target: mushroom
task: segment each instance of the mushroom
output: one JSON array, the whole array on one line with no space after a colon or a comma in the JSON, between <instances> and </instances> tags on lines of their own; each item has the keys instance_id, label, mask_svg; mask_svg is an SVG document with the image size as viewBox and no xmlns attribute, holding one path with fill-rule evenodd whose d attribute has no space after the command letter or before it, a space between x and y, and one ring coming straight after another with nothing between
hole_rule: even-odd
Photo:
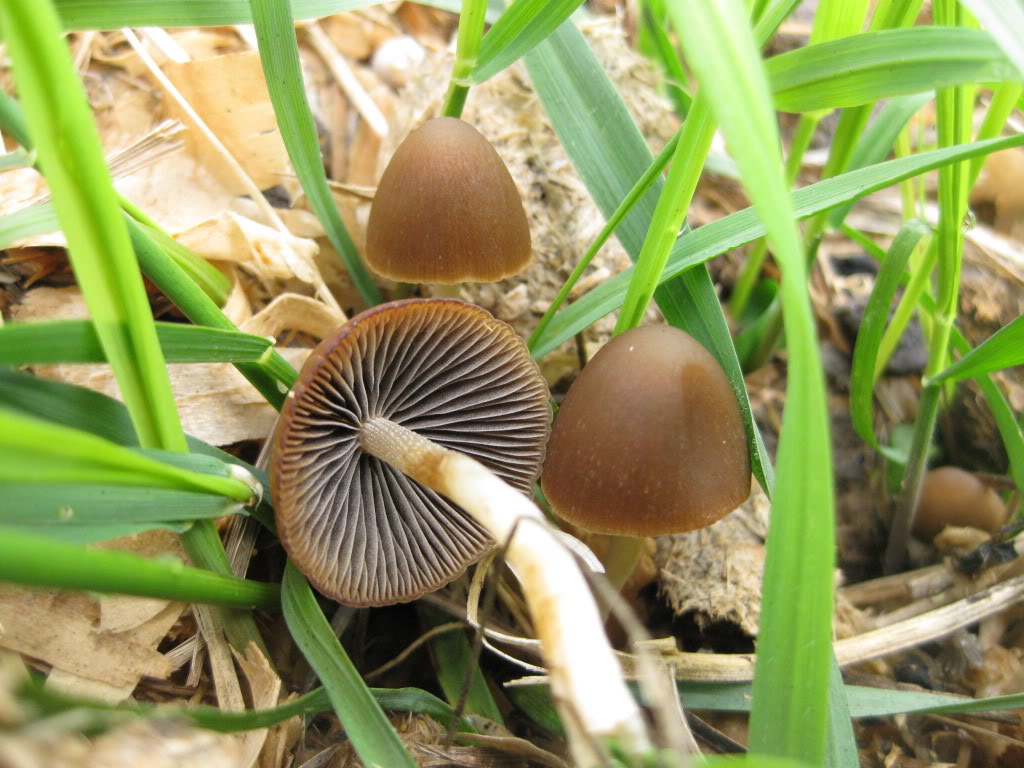
<instances>
[{"instance_id":1,"label":"mushroom","mask_svg":"<svg viewBox=\"0 0 1024 768\"><path fill-rule=\"evenodd\" d=\"M429 120L405 139L394 153L377 187L367 227L366 264L379 274L396 281L453 285L468 281L494 282L522 271L531 259L531 238L527 219L515 183L495 149L473 126L457 118L443 117Z\"/></svg>"},{"instance_id":2,"label":"mushroom","mask_svg":"<svg viewBox=\"0 0 1024 768\"><path fill-rule=\"evenodd\" d=\"M607 576L617 588L627 579L642 552L643 538L692 530L710 525L740 505L750 494L751 470L745 430L735 394L725 374L713 356L688 334L671 326L647 326L630 330L609 341L585 367L568 391L554 424L541 479L542 489L554 512L577 528L614 537L606 559Z\"/></svg>"},{"instance_id":3,"label":"mushroom","mask_svg":"<svg viewBox=\"0 0 1024 768\"><path fill-rule=\"evenodd\" d=\"M993 533L1005 523L1008 511L1001 498L973 474L957 467L947 466L930 470L924 478L918 510L914 521L913 532L918 538L929 542L947 526L969 526Z\"/></svg>"},{"instance_id":4,"label":"mushroom","mask_svg":"<svg viewBox=\"0 0 1024 768\"><path fill-rule=\"evenodd\" d=\"M546 386L538 368L513 330L480 308L452 299L409 299L380 305L360 314L319 345L306 362L283 409L275 436L270 476L278 530L287 554L321 592L348 605L369 606L411 600L456 578L497 541L506 546L505 557L522 584L549 667L554 695L569 705L580 727L597 735L617 736L635 744L645 739L641 716L623 681L618 663L601 629L600 617L578 565L528 496L541 463L550 417Z\"/></svg>"}]
</instances>

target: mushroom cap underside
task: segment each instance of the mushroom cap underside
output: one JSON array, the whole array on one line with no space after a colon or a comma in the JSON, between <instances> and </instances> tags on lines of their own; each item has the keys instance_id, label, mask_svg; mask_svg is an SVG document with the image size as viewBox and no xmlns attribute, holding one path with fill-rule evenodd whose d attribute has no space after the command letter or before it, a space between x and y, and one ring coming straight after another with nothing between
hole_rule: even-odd
<instances>
[{"instance_id":1,"label":"mushroom cap underside","mask_svg":"<svg viewBox=\"0 0 1024 768\"><path fill-rule=\"evenodd\" d=\"M475 458L523 493L530 494L541 464L550 421L546 385L524 345L511 328L477 307L452 299L411 299L378 306L352 319L311 353L284 407L274 439L271 480L278 531L285 549L319 591L347 605L382 605L411 600L453 580L493 545L487 533L462 509L361 449L358 436L360 424L371 417L387 418L442 445Z\"/></svg>"}]
</instances>

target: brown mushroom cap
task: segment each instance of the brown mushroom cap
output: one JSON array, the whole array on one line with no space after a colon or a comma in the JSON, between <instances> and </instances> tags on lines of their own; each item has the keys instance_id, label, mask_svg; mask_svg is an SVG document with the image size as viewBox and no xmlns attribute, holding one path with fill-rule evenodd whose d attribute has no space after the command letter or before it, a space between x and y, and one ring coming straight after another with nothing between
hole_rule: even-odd
<instances>
[{"instance_id":1,"label":"brown mushroom cap","mask_svg":"<svg viewBox=\"0 0 1024 768\"><path fill-rule=\"evenodd\" d=\"M971 526L992 533L999 529L1006 521L1007 511L1002 499L973 474L957 467L948 466L934 469L928 472L924 478L918 510L914 521L913 532L918 538L930 541L947 526Z\"/></svg>"},{"instance_id":2,"label":"brown mushroom cap","mask_svg":"<svg viewBox=\"0 0 1024 768\"><path fill-rule=\"evenodd\" d=\"M360 448L358 426L369 418L387 418L442 445L474 457L524 494L530 494L541 464L550 421L547 388L534 361L512 329L479 308L453 299L413 299L380 305L353 318L333 337L323 341L308 359L284 407L275 438L270 474L278 531L289 556L323 594L355 607L410 601L453 580L493 545L486 531L460 508Z\"/></svg>"},{"instance_id":3,"label":"brown mushroom cap","mask_svg":"<svg viewBox=\"0 0 1024 768\"><path fill-rule=\"evenodd\" d=\"M683 331L667 326L647 326L625 332L605 345L584 368L568 392L554 424L541 479L543 491L557 514L578 527L595 532L627 536L653 536L686 531L710 525L738 506L750 495L751 469L744 426L734 392L718 362L700 344Z\"/></svg>"},{"instance_id":4,"label":"brown mushroom cap","mask_svg":"<svg viewBox=\"0 0 1024 768\"><path fill-rule=\"evenodd\" d=\"M458 118L443 117L430 120L409 135L397 149L378 184L367 227L366 263L377 273L394 280L418 283L454 284L468 281L493 282L523 271L531 257L531 239L527 219L514 181L494 148L474 127Z\"/></svg>"}]
</instances>

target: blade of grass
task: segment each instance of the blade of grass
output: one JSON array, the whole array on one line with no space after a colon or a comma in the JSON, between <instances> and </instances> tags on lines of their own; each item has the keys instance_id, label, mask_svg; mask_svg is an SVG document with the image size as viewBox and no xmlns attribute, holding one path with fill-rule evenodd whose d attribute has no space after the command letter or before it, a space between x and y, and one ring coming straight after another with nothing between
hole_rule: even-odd
<instances>
[{"instance_id":1,"label":"blade of grass","mask_svg":"<svg viewBox=\"0 0 1024 768\"><path fill-rule=\"evenodd\" d=\"M377 702L373 698L323 614L305 578L289 560L285 569L282 585L282 608L290 633L326 689L332 705L356 752L364 763L392 768L415 768L415 764Z\"/></svg>"},{"instance_id":2,"label":"blade of grass","mask_svg":"<svg viewBox=\"0 0 1024 768\"><path fill-rule=\"evenodd\" d=\"M532 332L528 342L529 348L532 354L538 342L543 337L548 326L571 292L598 251L602 248L623 218L630 212L635 204L650 188L675 152L681 133L677 131L672 138L626 195L612 214L600 232L565 282Z\"/></svg>"},{"instance_id":3,"label":"blade of grass","mask_svg":"<svg viewBox=\"0 0 1024 768\"><path fill-rule=\"evenodd\" d=\"M663 0L644 0L639 5L639 27L637 35L637 48L661 67L665 76L661 89L673 103L676 114L682 118L688 113L691 101L687 88L689 80L674 44L667 34L668 25Z\"/></svg>"},{"instance_id":4,"label":"blade of grass","mask_svg":"<svg viewBox=\"0 0 1024 768\"><path fill-rule=\"evenodd\" d=\"M865 33L797 49L769 59L766 66L773 87L775 105L780 111L799 112L853 106L895 96L917 93L955 85L1019 79L1016 69L989 34L978 30L949 27L912 27Z\"/></svg>"},{"instance_id":5,"label":"blade of grass","mask_svg":"<svg viewBox=\"0 0 1024 768\"><path fill-rule=\"evenodd\" d=\"M442 109L442 115L457 118L461 116L471 83L470 76L477 63L481 44L487 6L486 0L463 0L459 21L456 53L451 77Z\"/></svg>"},{"instance_id":6,"label":"blade of grass","mask_svg":"<svg viewBox=\"0 0 1024 768\"><path fill-rule=\"evenodd\" d=\"M858 750L847 693L837 659L833 652L830 666L829 687L829 714L827 738L826 768L859 768Z\"/></svg>"},{"instance_id":7,"label":"blade of grass","mask_svg":"<svg viewBox=\"0 0 1024 768\"><path fill-rule=\"evenodd\" d=\"M441 688L449 704L455 706L463 698L467 675L472 670L468 688L465 692L465 712L481 716L499 725L504 725L504 720L473 655L472 648L463 631L453 631L435 636L429 641L434 668ZM446 614L426 603L420 603L417 607L421 619L427 627L438 627L449 620Z\"/></svg>"},{"instance_id":8,"label":"blade of grass","mask_svg":"<svg viewBox=\"0 0 1024 768\"><path fill-rule=\"evenodd\" d=\"M89 549L5 528L0 533L0 580L28 585L64 588L144 596L230 606L276 609L279 603L279 590L277 585L224 576L202 569L188 567L179 562L149 559L125 552Z\"/></svg>"},{"instance_id":9,"label":"blade of grass","mask_svg":"<svg viewBox=\"0 0 1024 768\"><path fill-rule=\"evenodd\" d=\"M899 134L917 111L933 98L931 91L908 96L894 97L884 106L860 137L842 171L854 170L881 163L890 152ZM827 218L827 225L834 230L839 228L853 206L852 202L832 209Z\"/></svg>"},{"instance_id":10,"label":"blade of grass","mask_svg":"<svg viewBox=\"0 0 1024 768\"><path fill-rule=\"evenodd\" d=\"M511 4L483 38L478 58L468 78L471 84L483 83L513 63L545 39L569 17L582 4L583 0L519 0Z\"/></svg>"},{"instance_id":11,"label":"blade of grass","mask_svg":"<svg viewBox=\"0 0 1024 768\"><path fill-rule=\"evenodd\" d=\"M629 193L634 182L652 163L652 156L623 103L580 32L570 23L566 23L524 57L529 75L562 144L596 204L607 219ZM706 268L695 269L655 291L655 300L668 322L689 332L718 359L734 388L746 425L754 473L763 489L770 495L774 484L773 471L751 413L743 378L727 324ZM633 259L639 255L661 188L661 181L656 179L648 193L640 197L616 229L617 238ZM541 356L573 336L575 332L543 351L534 349L535 356Z\"/></svg>"},{"instance_id":12,"label":"blade of grass","mask_svg":"<svg viewBox=\"0 0 1024 768\"><path fill-rule=\"evenodd\" d=\"M797 219L804 219L946 164L1018 146L1024 146L1024 134L1000 139L986 140L895 159L857 170L797 190L791 195ZM683 235L677 242L659 281L663 283L720 254L763 236L766 231L753 209L749 207ZM631 274L629 269L598 286L556 315L544 335L536 343L533 351L534 357L542 357L586 327L621 306Z\"/></svg>"},{"instance_id":13,"label":"blade of grass","mask_svg":"<svg viewBox=\"0 0 1024 768\"><path fill-rule=\"evenodd\" d=\"M81 546L99 543L152 530L165 530L181 536L191 528L193 522L172 522L162 521L151 523L99 523L84 525L50 525L44 526L21 523L4 524L4 529L47 538L70 544Z\"/></svg>"},{"instance_id":14,"label":"blade of grass","mask_svg":"<svg viewBox=\"0 0 1024 768\"><path fill-rule=\"evenodd\" d=\"M63 320L48 322L16 323L0 328L0 365L14 365L56 363L94 363L107 362L93 323L86 320ZM156 323L157 335L166 360L170 362L192 363L237 362L257 362L262 360L271 346L271 339L239 332L170 323Z\"/></svg>"},{"instance_id":15,"label":"blade of grass","mask_svg":"<svg viewBox=\"0 0 1024 768\"><path fill-rule=\"evenodd\" d=\"M688 61L708 93L714 113L743 177L744 186L767 230L767 236L783 271L781 293L787 334L789 380L776 466L777 476L763 582L763 603L756 666L750 740L752 750L804 760L815 766L824 763L831 646L834 546L831 456L824 385L813 317L806 289L807 275L793 208L778 149L779 141L767 81L743 6L738 2L704 3L694 0L670 6L670 15Z\"/></svg>"},{"instance_id":16,"label":"blade of grass","mask_svg":"<svg viewBox=\"0 0 1024 768\"><path fill-rule=\"evenodd\" d=\"M348 272L365 303L372 306L381 302L380 292L366 268L342 221L328 187L315 124L306 98L299 61L298 47L290 8L287 4L270 0L251 0L252 19L255 26L261 60L269 92L283 139L293 166L311 207L332 244L340 255Z\"/></svg>"},{"instance_id":17,"label":"blade of grass","mask_svg":"<svg viewBox=\"0 0 1024 768\"><path fill-rule=\"evenodd\" d=\"M53 8L48 1L30 5L0 4L0 22L23 104L27 124L60 221L68 241L69 256L104 349L143 445L184 451L185 444L143 284L134 259L90 109L76 75Z\"/></svg>"},{"instance_id":18,"label":"blade of grass","mask_svg":"<svg viewBox=\"0 0 1024 768\"><path fill-rule=\"evenodd\" d=\"M112 704L65 694L45 686L40 679L33 677L18 691L18 696L30 702L44 714L55 714L78 710L109 713L117 715L130 714L168 718L184 718L203 728L224 733L231 733L270 727L296 716L314 715L330 710L331 705L326 689L321 687L274 708L238 712L226 711L214 706L204 705L186 707L138 702ZM447 726L454 715L452 708L434 695L417 688L370 688L370 692L381 706L391 711L424 714ZM464 724L464 730L471 730L468 724Z\"/></svg>"},{"instance_id":19,"label":"blade of grass","mask_svg":"<svg viewBox=\"0 0 1024 768\"><path fill-rule=\"evenodd\" d=\"M695 190L716 129L708 101L699 91L687 116L670 165L669 173L661 192L639 254L614 332L616 335L641 324L673 245L677 239Z\"/></svg>"},{"instance_id":20,"label":"blade of grass","mask_svg":"<svg viewBox=\"0 0 1024 768\"><path fill-rule=\"evenodd\" d=\"M88 433L0 409L0 482L112 484L211 493L245 503L253 496L253 489L219 461L205 457L209 461L215 461L220 469L219 475L201 473L157 460L109 442Z\"/></svg>"},{"instance_id":21,"label":"blade of grass","mask_svg":"<svg viewBox=\"0 0 1024 768\"><path fill-rule=\"evenodd\" d=\"M996 41L1016 67L1017 71L1016 80L1024 79L1024 7L1018 2L1008 2L1004 0L962 0L962 2L981 23Z\"/></svg>"},{"instance_id":22,"label":"blade of grass","mask_svg":"<svg viewBox=\"0 0 1024 768\"><path fill-rule=\"evenodd\" d=\"M934 377L945 365L951 335L958 309L959 288L963 251L963 224L969 190L969 163L961 161L939 168L939 220L936 234L938 275L935 298L938 311L931 315L931 333L925 378ZM902 493L892 523L885 555L884 568L886 573L893 573L902 566L926 468L928 450L933 434L939 406L939 387L925 386L916 418L910 456L905 469ZM958 86L938 89L936 100L939 147L955 146L970 139L974 96L974 88ZM962 7L953 0L935 0L933 11L935 22L965 26L971 23Z\"/></svg>"},{"instance_id":23,"label":"blade of grass","mask_svg":"<svg viewBox=\"0 0 1024 768\"><path fill-rule=\"evenodd\" d=\"M946 381L957 381L968 379L1014 366L1024 364L1024 316L1019 316L990 337L964 357L934 376L926 380L926 384L930 386Z\"/></svg>"},{"instance_id":24,"label":"blade of grass","mask_svg":"<svg viewBox=\"0 0 1024 768\"><path fill-rule=\"evenodd\" d=\"M873 393L879 346L889 315L890 306L903 277L907 262L918 243L931 230L924 222L914 219L905 223L889 248L867 302L857 335L852 361L850 379L850 407L852 423L859 436L877 451L883 451L874 430L873 407Z\"/></svg>"},{"instance_id":25,"label":"blade of grass","mask_svg":"<svg viewBox=\"0 0 1024 768\"><path fill-rule=\"evenodd\" d=\"M40 534L51 528L71 528L104 524L171 522L216 517L237 512L240 505L221 496L184 491L118 486L47 483L43 485L4 483L4 504L0 512L0 525L38 528Z\"/></svg>"}]
</instances>

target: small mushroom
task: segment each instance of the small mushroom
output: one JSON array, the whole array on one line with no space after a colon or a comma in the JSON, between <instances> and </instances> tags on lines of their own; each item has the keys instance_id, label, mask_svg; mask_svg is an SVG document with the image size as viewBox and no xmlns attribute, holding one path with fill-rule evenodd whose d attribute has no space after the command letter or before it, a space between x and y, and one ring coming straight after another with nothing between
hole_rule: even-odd
<instances>
[{"instance_id":1,"label":"small mushroom","mask_svg":"<svg viewBox=\"0 0 1024 768\"><path fill-rule=\"evenodd\" d=\"M477 307L452 299L414 299L379 305L350 320L334 337L324 340L307 360L284 407L275 436L270 475L278 529L289 556L321 592L351 606L380 605L411 600L454 579L498 541L506 544L505 558L519 578L548 662L555 696L569 703L582 728L636 742L645 740L641 716L624 683L582 572L528 496L540 467L550 419L546 384L524 345L511 328Z\"/></svg>"},{"instance_id":2,"label":"small mushroom","mask_svg":"<svg viewBox=\"0 0 1024 768\"><path fill-rule=\"evenodd\" d=\"M579 374L563 401L549 443L540 484L555 513L575 526L593 532L625 538L611 546L606 563L610 581L621 587L637 560L644 537L683 532L711 525L741 504L750 494L751 470L745 430L735 394L726 375L711 354L687 333L669 326L646 326L625 332L605 345Z\"/></svg>"},{"instance_id":3,"label":"small mushroom","mask_svg":"<svg viewBox=\"0 0 1024 768\"><path fill-rule=\"evenodd\" d=\"M531 257L531 239L527 219L515 183L495 149L473 126L457 118L443 117L430 120L403 140L391 159L377 187L367 227L366 262L377 273L396 281L450 285L469 281L494 282L523 271Z\"/></svg>"},{"instance_id":4,"label":"small mushroom","mask_svg":"<svg viewBox=\"0 0 1024 768\"><path fill-rule=\"evenodd\" d=\"M947 526L972 527L993 533L1006 522L1007 509L1000 497L973 474L957 467L947 466L929 470L923 481L920 501L912 530L917 538L930 542Z\"/></svg>"}]
</instances>

